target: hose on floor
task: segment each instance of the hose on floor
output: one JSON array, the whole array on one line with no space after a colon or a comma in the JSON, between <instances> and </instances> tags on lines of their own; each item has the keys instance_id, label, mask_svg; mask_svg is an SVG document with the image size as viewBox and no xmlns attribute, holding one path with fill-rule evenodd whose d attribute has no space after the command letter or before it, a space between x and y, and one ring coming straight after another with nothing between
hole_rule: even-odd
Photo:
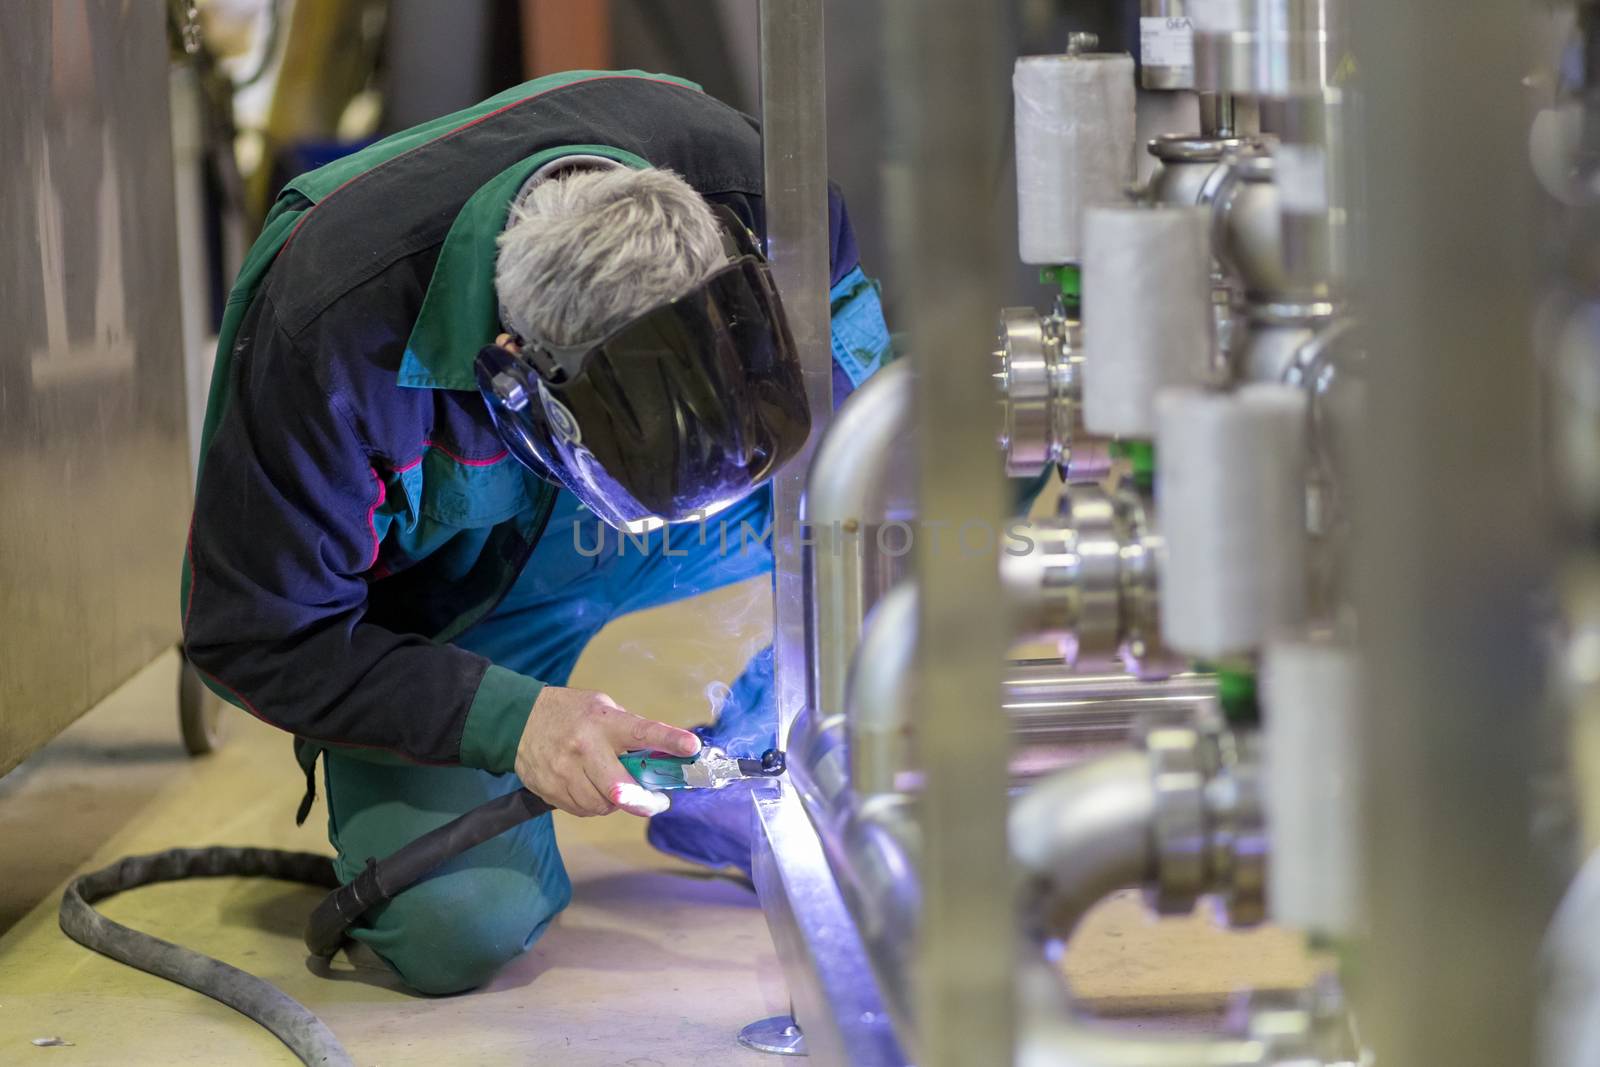
<instances>
[{"instance_id":1,"label":"hose on floor","mask_svg":"<svg viewBox=\"0 0 1600 1067\"><path fill-rule=\"evenodd\" d=\"M542 798L519 789L473 809L381 860L372 860L353 882L341 886L330 856L263 848L221 846L197 849L177 849L126 858L71 881L63 894L58 919L64 933L89 949L218 1000L265 1027L309 1067L353 1067L353 1060L325 1024L310 1010L268 982L211 957L117 923L98 912L93 904L136 887L193 878L233 876L267 877L332 889L312 913L304 935L309 950L321 957L333 956L350 928L363 914L409 887L448 860L514 826L552 810Z\"/></svg>"}]
</instances>

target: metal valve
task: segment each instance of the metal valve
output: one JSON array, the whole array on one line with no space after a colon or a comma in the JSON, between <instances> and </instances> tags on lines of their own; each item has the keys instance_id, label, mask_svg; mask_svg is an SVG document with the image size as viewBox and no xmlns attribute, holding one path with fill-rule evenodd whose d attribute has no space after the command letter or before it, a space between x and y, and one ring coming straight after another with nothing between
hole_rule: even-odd
<instances>
[{"instance_id":1,"label":"metal valve","mask_svg":"<svg viewBox=\"0 0 1600 1067\"><path fill-rule=\"evenodd\" d=\"M1056 463L1068 482L1100 480L1110 471L1111 460L1108 442L1085 432L1082 416L1082 354L1081 325L1058 311L1043 317L1031 306L1002 309L995 372L1003 418L1000 442L1005 455L1008 476L1032 478Z\"/></svg>"}]
</instances>

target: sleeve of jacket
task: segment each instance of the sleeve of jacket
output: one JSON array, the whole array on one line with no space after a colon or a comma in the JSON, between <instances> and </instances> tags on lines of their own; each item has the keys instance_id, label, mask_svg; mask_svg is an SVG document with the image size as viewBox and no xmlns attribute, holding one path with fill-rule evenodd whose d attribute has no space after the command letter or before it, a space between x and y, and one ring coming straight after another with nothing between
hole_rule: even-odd
<instances>
[{"instance_id":1,"label":"sleeve of jacket","mask_svg":"<svg viewBox=\"0 0 1600 1067\"><path fill-rule=\"evenodd\" d=\"M204 459L186 560L189 582L184 614L185 652L215 691L260 718L311 741L388 750L414 762L469 765L497 771L509 770L520 730L542 685L461 649L366 623L367 578L378 549L374 516L385 499L385 482L352 417L310 360L276 326L265 296L256 300L240 329L228 380L213 390L212 403L226 404Z\"/></svg>"},{"instance_id":2,"label":"sleeve of jacket","mask_svg":"<svg viewBox=\"0 0 1600 1067\"><path fill-rule=\"evenodd\" d=\"M865 273L860 262L859 251L842 194L837 184L829 182L830 269L830 300L833 394L835 409L891 357L890 335L885 321L877 283Z\"/></svg>"}]
</instances>

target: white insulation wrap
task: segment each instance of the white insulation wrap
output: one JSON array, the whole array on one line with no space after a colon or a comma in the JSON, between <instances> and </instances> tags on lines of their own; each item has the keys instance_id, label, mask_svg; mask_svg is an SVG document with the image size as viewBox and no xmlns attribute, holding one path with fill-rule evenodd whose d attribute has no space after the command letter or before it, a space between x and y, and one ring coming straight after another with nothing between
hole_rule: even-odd
<instances>
[{"instance_id":1,"label":"white insulation wrap","mask_svg":"<svg viewBox=\"0 0 1600 1067\"><path fill-rule=\"evenodd\" d=\"M1156 507L1166 555L1160 578L1163 630L1169 646L1195 657L1216 658L1255 650L1280 627L1302 620L1306 601L1306 399L1300 389L1261 383L1228 394L1195 389L1164 390L1157 399Z\"/></svg>"},{"instance_id":2,"label":"white insulation wrap","mask_svg":"<svg viewBox=\"0 0 1600 1067\"><path fill-rule=\"evenodd\" d=\"M1133 58L1125 54L1082 54L1022 57L1016 61L1013 75L1020 259L1034 265L1078 264L1082 255L1082 215L1087 207L1124 202L1135 173L1135 90Z\"/></svg>"},{"instance_id":3,"label":"white insulation wrap","mask_svg":"<svg viewBox=\"0 0 1600 1067\"><path fill-rule=\"evenodd\" d=\"M1202 384L1207 377L1213 341L1213 315L1208 211L1197 207L1100 207L1087 212L1082 283L1085 358L1083 367L1085 427L1093 434L1151 438L1155 430L1155 397L1161 388Z\"/></svg>"},{"instance_id":4,"label":"white insulation wrap","mask_svg":"<svg viewBox=\"0 0 1600 1067\"><path fill-rule=\"evenodd\" d=\"M1300 930L1334 935L1354 932L1360 882L1358 725L1359 673L1353 651L1326 643L1286 641L1270 643L1263 658L1261 681L1264 723L1265 800L1272 846L1268 897L1274 922Z\"/></svg>"}]
</instances>

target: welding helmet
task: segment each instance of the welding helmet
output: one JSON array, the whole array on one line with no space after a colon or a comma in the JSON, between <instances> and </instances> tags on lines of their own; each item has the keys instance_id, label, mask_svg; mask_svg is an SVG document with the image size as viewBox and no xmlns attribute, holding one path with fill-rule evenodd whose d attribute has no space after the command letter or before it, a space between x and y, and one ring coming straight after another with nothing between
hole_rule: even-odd
<instances>
[{"instance_id":1,"label":"welding helmet","mask_svg":"<svg viewBox=\"0 0 1600 1067\"><path fill-rule=\"evenodd\" d=\"M567 487L600 518L618 529L703 518L760 486L802 448L810 429L810 418L798 357L768 265L750 233L728 208L715 207L729 261L679 299L645 312L598 342L557 347L535 338L518 338L516 348L490 344L476 358L476 378L497 430L512 455L535 472Z\"/></svg>"}]
</instances>

